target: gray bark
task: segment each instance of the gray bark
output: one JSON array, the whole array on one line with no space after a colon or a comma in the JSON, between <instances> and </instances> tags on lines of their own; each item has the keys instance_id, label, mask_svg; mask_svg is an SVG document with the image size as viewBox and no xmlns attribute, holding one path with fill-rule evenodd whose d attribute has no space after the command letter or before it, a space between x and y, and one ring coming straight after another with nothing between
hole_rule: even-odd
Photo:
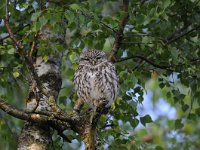
<instances>
[{"instance_id":1,"label":"gray bark","mask_svg":"<svg viewBox=\"0 0 200 150\"><path fill-rule=\"evenodd\" d=\"M34 66L35 72L37 75L32 74L32 77L28 80L30 80L29 93L26 102L26 112L49 111L53 111L51 107L48 103L49 98L52 97L56 100L58 96L61 87L62 81L60 73L61 64L61 60L62 58L58 56L49 56L48 60L46 61L43 60L42 57L37 57L34 62ZM44 150L48 149L50 142L51 144L51 139L53 131L53 129L51 133L51 129L49 124L42 124L27 122L24 126L18 139L18 150ZM50 29L49 31L48 27L45 27L41 30L39 39L45 40L49 42L56 39L58 41L64 40L64 34L51 34Z\"/></svg>"}]
</instances>

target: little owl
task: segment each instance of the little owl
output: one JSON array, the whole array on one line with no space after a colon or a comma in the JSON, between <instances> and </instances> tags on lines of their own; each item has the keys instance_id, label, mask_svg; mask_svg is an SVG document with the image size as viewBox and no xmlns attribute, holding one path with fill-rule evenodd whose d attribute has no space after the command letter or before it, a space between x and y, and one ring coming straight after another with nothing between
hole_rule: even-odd
<instances>
[{"instance_id":1,"label":"little owl","mask_svg":"<svg viewBox=\"0 0 200 150\"><path fill-rule=\"evenodd\" d=\"M74 82L75 90L77 93L78 97L86 103L90 105L94 112L94 114L96 110L100 105L100 104L104 103L106 108L109 108L114 101L115 101L118 94L118 79L115 68L114 64L113 64L107 60L106 54L102 51L96 50L92 50L85 52L83 52L80 56L80 62L78 68L75 73L74 78Z\"/></svg>"}]
</instances>

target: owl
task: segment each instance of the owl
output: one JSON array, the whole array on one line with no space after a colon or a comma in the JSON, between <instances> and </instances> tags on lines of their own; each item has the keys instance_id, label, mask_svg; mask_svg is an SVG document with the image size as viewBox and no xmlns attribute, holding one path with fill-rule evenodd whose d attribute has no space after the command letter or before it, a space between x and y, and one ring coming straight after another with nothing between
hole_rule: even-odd
<instances>
[{"instance_id":1,"label":"owl","mask_svg":"<svg viewBox=\"0 0 200 150\"><path fill-rule=\"evenodd\" d=\"M105 108L109 108L114 101L116 100L118 93L119 87L118 78L114 64L113 64L107 60L106 54L102 51L96 50L95 49L85 52L83 52L80 56L80 60L78 68L75 73L74 78L74 84L75 90L77 93L78 97L90 106L95 111L100 106L102 106L100 104L104 103Z\"/></svg>"}]
</instances>

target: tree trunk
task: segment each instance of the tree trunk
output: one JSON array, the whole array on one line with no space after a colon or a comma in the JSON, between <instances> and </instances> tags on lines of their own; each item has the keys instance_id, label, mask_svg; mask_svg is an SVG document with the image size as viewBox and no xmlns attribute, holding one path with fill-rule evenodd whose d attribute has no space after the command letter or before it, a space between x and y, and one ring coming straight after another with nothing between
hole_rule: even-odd
<instances>
[{"instance_id":1,"label":"tree trunk","mask_svg":"<svg viewBox=\"0 0 200 150\"><path fill-rule=\"evenodd\" d=\"M47 150L49 145L51 141L51 134L50 129L48 125L43 125L35 123L26 123L18 140L18 150Z\"/></svg>"},{"instance_id":2,"label":"tree trunk","mask_svg":"<svg viewBox=\"0 0 200 150\"><path fill-rule=\"evenodd\" d=\"M57 98L61 87L62 82L60 73L61 61L62 58L58 56L48 56L48 59L44 61L42 57L38 57L36 56L33 66L34 66L35 74L32 71L32 76L29 80L30 83L29 88L29 92L28 97L26 101L26 112L41 112L54 111L49 104L50 97L53 97L54 102ZM24 127L18 139L18 149L21 150L44 150L48 149L49 143L50 145L52 133L49 124L42 124L27 122ZM60 40L64 40L63 38L63 34L51 34L49 26L43 28L40 32L37 40L46 40L47 42L51 42L51 40L55 39ZM50 48L54 49L54 47Z\"/></svg>"}]
</instances>

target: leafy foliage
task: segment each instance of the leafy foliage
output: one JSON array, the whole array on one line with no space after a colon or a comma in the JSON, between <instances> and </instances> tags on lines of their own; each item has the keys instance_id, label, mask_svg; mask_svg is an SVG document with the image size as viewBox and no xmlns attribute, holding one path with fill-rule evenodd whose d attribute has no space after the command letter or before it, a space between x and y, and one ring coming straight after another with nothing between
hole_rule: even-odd
<instances>
[{"instance_id":1,"label":"leafy foliage","mask_svg":"<svg viewBox=\"0 0 200 150\"><path fill-rule=\"evenodd\" d=\"M200 94L200 69L199 65L200 57L200 42L199 38L200 24L200 4L199 0L178 1L179 0L160 0L162 1L151 0L145 1L136 0L130 1L129 10L129 19L124 31L124 38L116 57L116 66L120 80L120 95L111 109L109 115L102 117L99 126L99 131L102 147L110 149L176 149L198 149L200 144L200 133L199 124L200 104L199 98ZM3 19L6 14L6 5L10 13L10 26L17 39L21 42L27 51L31 51L31 46L37 32L47 25L54 34L50 41L43 39L38 42L38 55L41 55L44 59L51 55L59 53L64 55L62 62L62 67L63 87L60 93L58 101L60 106L67 111L71 110L76 96L73 92L73 86L72 82L74 72L77 67L79 56L83 49L87 49L94 48L102 50L108 53L111 52L116 30L120 21L124 17L124 12L120 8L122 5L121 1L103 1L99 0L91 1L65 1L59 0L48 2L44 1L32 0L10 1L6 4L7 0L2 0L0 8L0 20L1 18L0 30L0 96L6 98L7 101L19 108L23 108L28 86L27 80L30 72L24 60L22 60L16 52L16 48L7 33ZM137 106L142 104L144 99L144 95L150 91L152 92L151 101L155 105L161 97L164 100L176 109L176 119L170 119L165 116L160 116L154 121L149 114L141 115ZM1 138L0 148L15 149L16 144L13 144L15 139L14 135L19 134L19 130L22 126L21 122L6 115L0 111L1 118L0 123ZM74 132L68 131L65 134L76 141L71 144L63 142L59 136L55 134L53 138L55 149L65 149L67 148L76 149L81 146L80 139ZM62 32L65 32L65 43L61 43L58 39ZM141 124L146 127L138 128Z\"/></svg>"}]
</instances>

